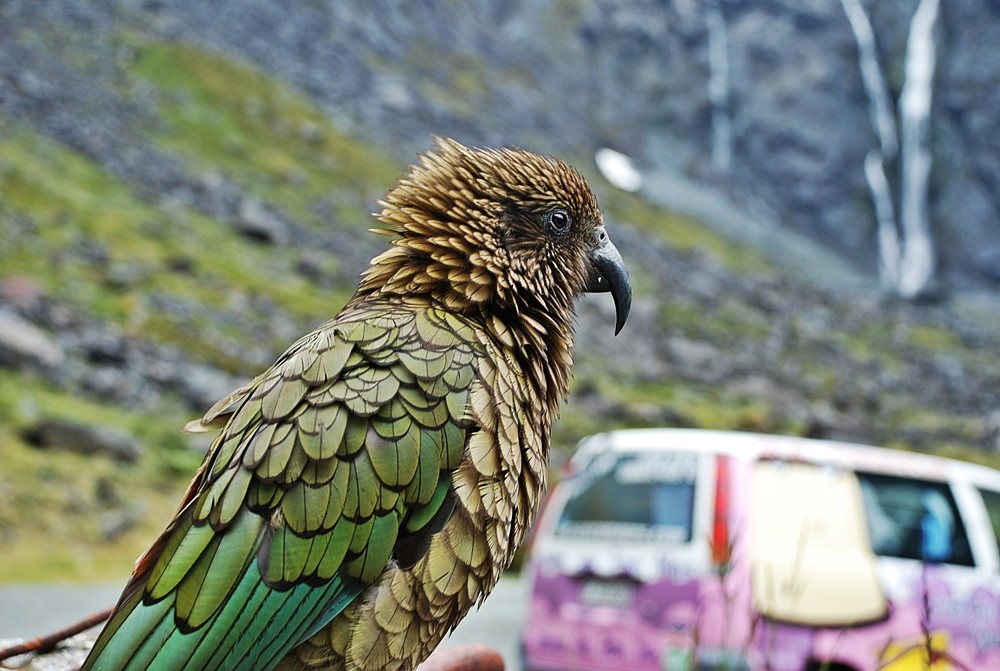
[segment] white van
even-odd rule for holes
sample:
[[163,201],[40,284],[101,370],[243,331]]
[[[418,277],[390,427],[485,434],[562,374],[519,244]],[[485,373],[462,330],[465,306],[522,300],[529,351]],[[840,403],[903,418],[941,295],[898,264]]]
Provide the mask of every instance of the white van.
[[530,602],[522,637],[525,668],[531,671],[741,669],[753,671],[1000,670],[1000,471],[946,458],[828,441],[714,431],[661,429],[614,431],[583,440],[569,465],[569,475],[553,489],[535,530],[526,568]]

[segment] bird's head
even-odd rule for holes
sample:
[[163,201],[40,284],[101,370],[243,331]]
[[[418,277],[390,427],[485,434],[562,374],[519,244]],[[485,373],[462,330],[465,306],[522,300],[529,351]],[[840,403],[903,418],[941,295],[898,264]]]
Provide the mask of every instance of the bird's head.
[[473,149],[448,139],[437,139],[436,148],[422,155],[419,163],[387,193],[379,219],[388,227],[378,230],[393,236],[391,248],[374,259],[362,282],[362,290],[411,295],[429,295],[458,312],[485,308],[535,319],[569,321],[574,297],[586,291],[611,291],[616,308],[616,335],[625,323],[631,304],[631,286],[628,272],[616,247],[611,242],[596,198],[580,173],[559,160],[518,149]]

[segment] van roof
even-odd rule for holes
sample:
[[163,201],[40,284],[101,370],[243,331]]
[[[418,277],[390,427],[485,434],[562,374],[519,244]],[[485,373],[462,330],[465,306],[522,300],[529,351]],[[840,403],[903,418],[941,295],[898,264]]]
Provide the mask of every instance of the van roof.
[[811,439],[793,436],[695,429],[654,428],[617,430],[593,435],[581,441],[569,464],[571,470],[577,470],[598,453],[630,452],[683,451],[712,454],[722,454],[745,460],[774,459],[822,464],[845,469],[894,474],[921,479],[940,480],[957,477],[1000,485],[1000,471],[981,465],[940,456],[838,441]]

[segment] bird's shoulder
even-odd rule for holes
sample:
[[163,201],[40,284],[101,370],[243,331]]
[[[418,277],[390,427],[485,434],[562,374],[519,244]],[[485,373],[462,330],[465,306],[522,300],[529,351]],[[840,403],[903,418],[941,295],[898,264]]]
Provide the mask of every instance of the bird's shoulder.
[[[426,549],[425,537],[441,524],[453,504],[451,475],[463,458],[474,424],[466,411],[479,379],[479,362],[489,350],[472,320],[440,308],[403,302],[365,302],[349,308],[295,343],[264,373],[224,398],[198,424],[199,429],[219,431],[173,522],[139,562],[122,602],[127,610],[169,604],[179,628],[191,632],[222,616],[242,622],[229,595],[243,591],[298,602],[305,597],[299,587],[320,586],[340,608],[351,593],[343,586],[371,584],[392,556],[407,562]],[[128,612],[117,614],[114,628],[122,626]]]
[[[291,542],[326,535],[345,519],[365,525],[365,535],[380,523],[396,529],[421,507],[435,503],[442,475],[459,465],[472,424],[466,409],[486,346],[472,320],[440,308],[402,301],[362,303],[347,309],[289,347],[267,371],[220,401],[198,424],[199,428],[219,428],[219,432],[181,507],[191,527],[176,529],[176,537],[225,532],[246,512],[292,533]],[[327,555],[324,565],[284,566],[279,573],[264,576],[280,584],[308,579],[324,579],[341,566]],[[373,564],[355,568],[367,578],[377,569]],[[161,554],[155,563],[163,568],[167,560]],[[163,593],[172,581],[156,592]]]

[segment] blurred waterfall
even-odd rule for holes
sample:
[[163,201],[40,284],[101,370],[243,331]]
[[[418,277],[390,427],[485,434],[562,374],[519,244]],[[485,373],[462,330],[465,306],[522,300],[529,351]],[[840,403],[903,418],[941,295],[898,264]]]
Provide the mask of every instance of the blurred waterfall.
[[708,94],[712,109],[712,166],[719,173],[727,173],[730,168],[732,149],[731,122],[729,112],[729,93],[730,83],[727,28],[721,8],[717,0],[712,0],[706,3],[706,14],[705,18],[708,32],[708,46],[709,68]]
[[928,197],[928,182],[932,159],[930,147],[930,121],[934,74],[936,65],[936,27],[939,14],[940,0],[921,0],[911,21],[906,54],[905,80],[900,97],[901,141],[901,227],[903,235],[902,261],[898,286],[901,295],[909,298],[919,295],[927,286],[935,273],[935,253],[930,231]]
[[[934,249],[930,231],[928,200],[928,180],[931,162],[930,143],[930,120],[933,80],[936,61],[935,29],[940,0],[921,0],[911,22],[907,46],[904,83],[899,103],[901,129],[898,133],[891,97],[878,56],[874,32],[861,0],[840,0],[857,43],[862,80],[869,102],[869,116],[880,145],[866,156],[864,170],[877,218],[880,271],[883,282],[905,298],[914,298],[926,289],[935,272]],[[892,189],[886,170],[898,159],[900,163],[900,222],[896,216]]]
[[864,169],[875,211],[877,221],[880,275],[884,284],[895,288],[899,285],[900,243],[891,187],[886,175],[886,167],[896,159],[898,151],[898,142],[892,101],[878,56],[874,33],[866,11],[859,0],[841,0],[858,46],[860,68],[863,84],[869,100],[869,114],[873,128],[879,141],[879,149],[872,149],[865,158]]
[[873,148],[866,156],[864,167],[865,175],[869,186],[877,220],[877,238],[879,249],[879,270],[883,284],[895,288],[899,286],[899,274],[901,262],[901,254],[899,237],[894,208],[891,187],[886,176],[884,156]]
[[898,149],[898,142],[892,101],[878,56],[874,33],[866,11],[859,0],[842,0],[842,4],[850,24],[858,46],[860,66],[863,84],[869,99],[869,112],[872,124],[880,143],[882,155],[885,161],[895,160]]

